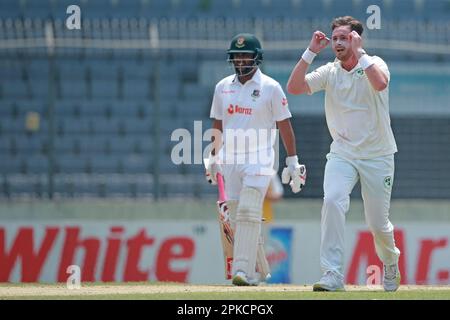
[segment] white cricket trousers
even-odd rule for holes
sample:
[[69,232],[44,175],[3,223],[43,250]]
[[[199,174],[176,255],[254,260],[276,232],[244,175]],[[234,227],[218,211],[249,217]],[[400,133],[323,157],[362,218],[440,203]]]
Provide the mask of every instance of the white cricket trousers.
[[359,160],[350,160],[331,152],[327,156],[324,179],[324,198],[321,215],[321,237],[320,258],[322,271],[336,271],[343,279],[345,219],[349,209],[351,192],[358,180],[360,181],[362,197],[364,205],[365,220],[374,237],[375,248],[378,256],[383,263],[388,265],[397,263],[400,252],[395,246],[393,232],[394,228],[389,219],[389,212],[392,186],[394,174],[394,154],[371,159]]
[[[223,166],[223,172],[225,180],[225,188],[229,200],[228,202],[230,210],[230,222],[232,227],[235,231],[234,254],[232,272],[234,275],[238,270],[245,272],[249,278],[255,279],[258,254],[265,254],[257,248],[262,245],[261,230],[262,206],[263,201],[272,177],[268,175],[257,174],[261,171],[259,165],[249,165],[228,164]],[[241,197],[241,192],[244,187],[247,187],[258,190],[254,193],[245,193],[245,198]],[[243,213],[238,211],[241,205],[247,209],[252,208],[252,212]],[[232,208],[235,206],[237,210],[233,215]]]
[[248,164],[222,164],[223,171],[223,175],[225,180],[225,190],[229,200],[239,200],[240,193],[243,187],[251,187],[259,190],[262,196],[260,205],[262,206],[262,201],[263,201],[271,180],[273,176],[259,174],[260,170],[260,166],[256,164],[252,165]]

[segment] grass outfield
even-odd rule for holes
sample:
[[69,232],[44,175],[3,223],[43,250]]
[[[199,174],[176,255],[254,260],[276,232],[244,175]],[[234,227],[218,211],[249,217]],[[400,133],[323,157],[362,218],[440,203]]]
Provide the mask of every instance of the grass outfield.
[[360,300],[382,299],[397,300],[450,300],[450,286],[401,286],[398,292],[390,293],[384,292],[381,287],[351,286],[346,286],[346,292],[312,292],[312,286],[286,285],[262,285],[258,287],[237,287],[225,285],[196,285],[173,283],[83,283],[81,288],[69,290],[64,284],[47,285],[41,284],[0,284],[0,299],[40,299],[50,300],[62,299],[66,300],[75,299],[101,300],[105,299],[158,300],[257,300],[315,300],[319,299]]

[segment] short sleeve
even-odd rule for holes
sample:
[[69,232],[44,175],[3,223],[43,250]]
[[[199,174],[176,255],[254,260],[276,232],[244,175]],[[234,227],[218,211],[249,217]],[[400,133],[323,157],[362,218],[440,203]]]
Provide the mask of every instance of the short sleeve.
[[280,85],[280,84],[277,83],[274,88],[273,91],[271,103],[272,107],[272,112],[273,118],[272,116],[273,121],[281,121],[286,119],[292,117],[288,107],[288,101]]
[[223,112],[222,99],[219,93],[220,92],[218,84],[215,89],[212,103],[210,113],[210,118],[213,118],[219,120],[223,120]]
[[325,90],[327,84],[328,76],[332,66],[332,62],[322,66],[307,74],[305,78],[306,81],[310,89],[310,94],[323,90]]
[[390,73],[387,65],[384,60],[377,56],[373,56],[372,58],[377,66],[378,66],[383,73],[387,76],[389,82],[390,80]]

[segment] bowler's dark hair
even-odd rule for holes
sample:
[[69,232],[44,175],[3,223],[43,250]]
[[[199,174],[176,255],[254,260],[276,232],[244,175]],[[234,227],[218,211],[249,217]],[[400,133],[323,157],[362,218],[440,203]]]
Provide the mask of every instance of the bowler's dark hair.
[[345,17],[340,17],[336,18],[332,21],[331,26],[332,32],[336,27],[345,26],[350,26],[350,27],[352,31],[356,31],[359,35],[362,35],[363,31],[363,26],[361,22],[354,18],[350,16],[343,16]]

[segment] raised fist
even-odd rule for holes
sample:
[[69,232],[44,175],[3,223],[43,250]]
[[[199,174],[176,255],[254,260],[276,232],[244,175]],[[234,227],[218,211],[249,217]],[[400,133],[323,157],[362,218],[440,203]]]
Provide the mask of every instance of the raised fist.
[[359,58],[363,51],[362,48],[362,39],[360,35],[355,31],[352,31],[348,36],[351,48],[351,49],[357,58]]
[[317,54],[322,50],[330,43],[330,39],[326,37],[325,33],[324,33],[320,31],[315,31],[313,34],[311,41],[309,45],[309,50]]

